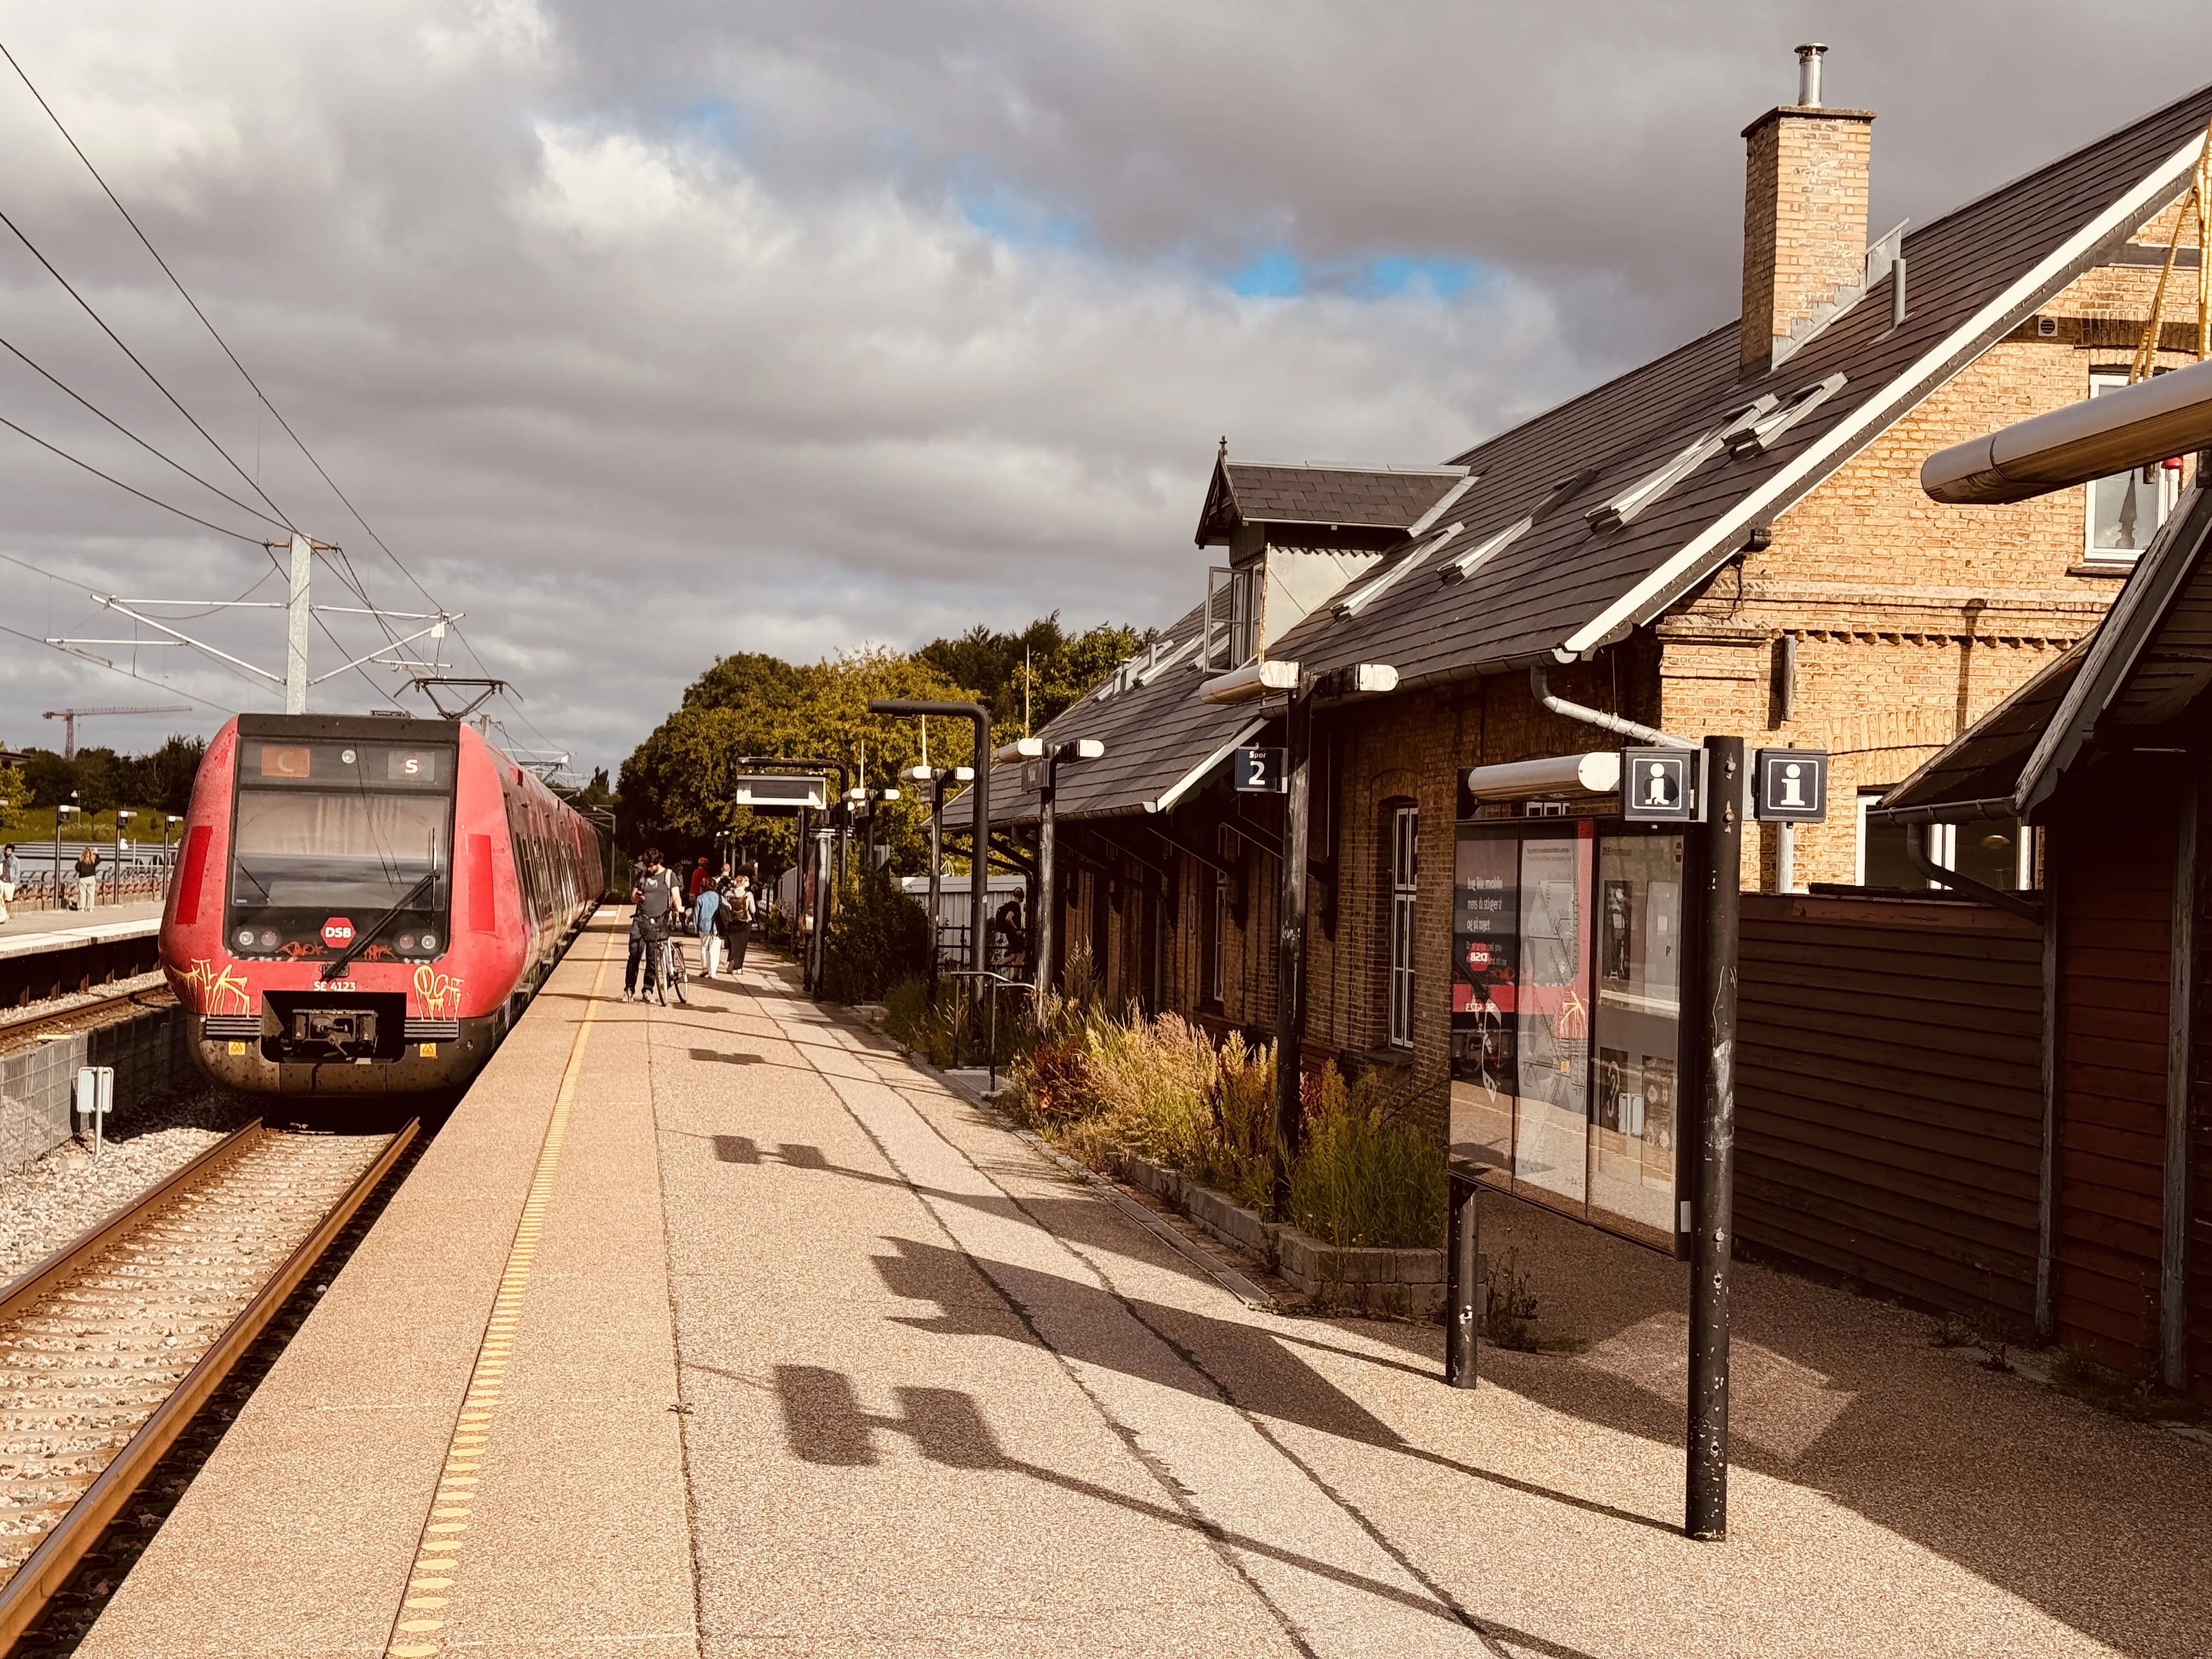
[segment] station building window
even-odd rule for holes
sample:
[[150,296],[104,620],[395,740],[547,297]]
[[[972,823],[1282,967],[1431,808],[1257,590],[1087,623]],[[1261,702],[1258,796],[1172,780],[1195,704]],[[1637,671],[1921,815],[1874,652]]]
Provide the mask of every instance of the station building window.
[[1201,951],[1204,975],[1204,1001],[1218,1009],[1224,1003],[1226,978],[1225,965],[1226,939],[1231,921],[1231,889],[1228,878],[1217,872],[1213,874],[1202,923]]
[[[2178,460],[2172,464],[2162,462],[2094,481],[2087,488],[2085,563],[2124,565],[2132,563],[2148,546],[2178,500],[2181,476]],[[2091,374],[2092,398],[2124,387],[2129,383],[2125,372],[2101,371]]]
[[1390,810],[1389,947],[1388,996],[1389,1044],[1409,1048],[1413,1044],[1415,957],[1414,920],[1418,888],[1418,808],[1401,805]]
[[[2038,886],[2036,830],[2008,817],[1927,825],[1927,851],[1931,862],[2002,891],[2028,891]],[[1904,826],[1873,822],[1868,813],[1892,785],[1860,790],[1857,800],[1857,854],[1855,878],[1858,885],[1879,889],[1923,890],[1936,886],[1912,867],[1905,851],[1906,832]]]

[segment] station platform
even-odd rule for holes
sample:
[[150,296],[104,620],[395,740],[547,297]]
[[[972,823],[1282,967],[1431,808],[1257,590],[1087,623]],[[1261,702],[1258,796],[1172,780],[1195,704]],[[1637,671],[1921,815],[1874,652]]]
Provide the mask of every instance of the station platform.
[[2196,1544],[2212,1525],[2207,1449],[2088,1413],[1931,1349],[1916,1316],[1758,1268],[1739,1273],[1735,1511],[1726,1547],[1681,1538],[1680,1264],[1500,1200],[1483,1242],[1535,1271],[1581,1352],[1486,1352],[1480,1389],[1443,1388],[1437,1327],[1285,1314],[1240,1301],[1201,1261],[869,1032],[804,1000],[786,965],[758,955],[738,979],[690,986],[690,1007],[621,1002],[625,915],[588,928],[298,1331],[77,1650],[82,1659],[478,1656],[1442,1656],[2180,1654],[2195,1650],[2212,1607]]
[[164,906],[160,900],[99,908],[92,911],[11,909],[8,921],[0,926],[0,959],[157,935]]
[[159,935],[163,904],[153,901],[86,911],[11,911],[8,922],[0,925],[0,1007],[19,1006],[148,973],[159,967]]

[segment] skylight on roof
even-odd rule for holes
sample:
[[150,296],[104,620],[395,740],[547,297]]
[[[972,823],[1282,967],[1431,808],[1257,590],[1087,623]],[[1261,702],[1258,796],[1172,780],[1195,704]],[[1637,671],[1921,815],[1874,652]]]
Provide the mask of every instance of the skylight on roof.
[[1498,555],[1528,532],[1537,521],[1534,514],[1522,518],[1446,562],[1441,573],[1441,580],[1446,583],[1463,582]]
[[1732,437],[1774,408],[1778,400],[1772,394],[1762,394],[1630,488],[1584,515],[1594,532],[1608,532],[1627,525],[1726,447]]
[[1464,530],[1464,522],[1454,522],[1425,546],[1417,549],[1334,606],[1334,615],[1340,621],[1357,615]]
[[1814,384],[1799,389],[1775,408],[1747,422],[1740,420],[1723,435],[1732,459],[1748,459],[1761,454],[1784,434],[1844,386],[1847,377],[1838,371]]

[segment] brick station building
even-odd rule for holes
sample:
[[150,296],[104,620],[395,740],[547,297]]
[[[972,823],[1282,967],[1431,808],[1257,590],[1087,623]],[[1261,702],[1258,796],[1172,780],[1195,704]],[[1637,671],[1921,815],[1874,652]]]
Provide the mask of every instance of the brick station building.
[[[1113,999],[1266,1033],[1274,1022],[1281,802],[1230,788],[1230,750],[1279,739],[1281,700],[1218,701],[1272,661],[1316,673],[1363,662],[1395,667],[1396,690],[1319,709],[1313,748],[1306,1053],[1395,1078],[1443,1133],[1453,1075],[1455,824],[1502,817],[1605,817],[1617,798],[1576,790],[1474,802],[1462,784],[1470,768],[1619,747],[1620,736],[1554,711],[1559,700],[1685,736],[1735,732],[1750,746],[1824,749],[1833,757],[1828,822],[1796,832],[1796,886],[1917,887],[1896,833],[1866,826],[1861,803],[1873,801],[2094,629],[2184,484],[2185,471],[2160,467],[2008,508],[1936,507],[1918,489],[1920,461],[1944,446],[2125,382],[2179,223],[2156,365],[2194,361],[2202,252],[2183,208],[2212,112],[2207,88],[1919,228],[1870,238],[1866,203],[1875,116],[1863,110],[1785,105],[1749,125],[1742,317],[1441,464],[1352,469],[1216,459],[1196,536],[1222,562],[1191,570],[1191,609],[1042,734],[1103,740],[1107,756],[1059,773],[1060,955],[1088,955]],[[1962,825],[1936,845],[1936,858],[2002,887],[2034,881],[2033,845],[2017,822]],[[1034,772],[1008,764],[994,772],[994,813],[1012,848],[1026,846],[1038,814]],[[1780,852],[1771,825],[1746,842],[1746,890],[1774,891]]]

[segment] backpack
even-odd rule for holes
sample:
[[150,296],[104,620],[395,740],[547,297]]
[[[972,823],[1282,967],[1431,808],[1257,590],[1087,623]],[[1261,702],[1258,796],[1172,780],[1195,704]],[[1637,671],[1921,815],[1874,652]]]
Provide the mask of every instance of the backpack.
[[647,939],[657,940],[668,937],[673,930],[673,888],[664,874],[642,877],[638,883],[640,899],[636,912],[636,922],[641,934]]

